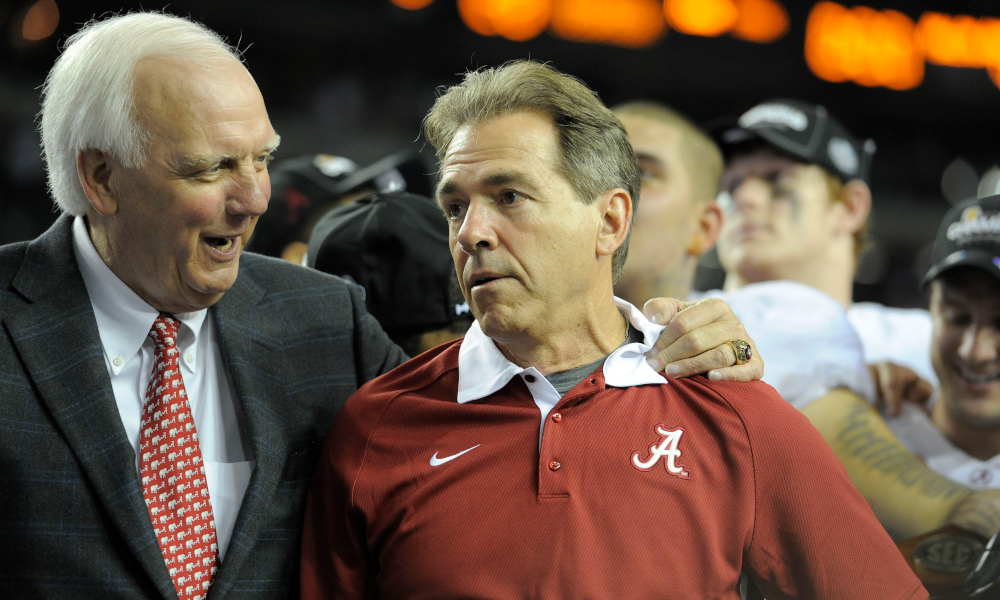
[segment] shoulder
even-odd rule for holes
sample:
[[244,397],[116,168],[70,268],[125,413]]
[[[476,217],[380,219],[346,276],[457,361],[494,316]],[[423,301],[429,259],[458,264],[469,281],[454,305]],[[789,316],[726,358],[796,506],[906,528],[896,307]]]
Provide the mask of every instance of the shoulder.
[[0,246],[0,282],[9,283],[20,268],[24,260],[29,242],[19,242]]
[[282,259],[260,255],[252,252],[245,252],[240,259],[240,276],[248,278],[266,287],[268,291],[275,293],[312,289],[323,290],[347,290],[354,287],[348,282],[338,277],[324,273],[311,268],[291,263]]
[[709,418],[717,419],[726,418],[738,421],[751,445],[763,443],[781,445],[785,442],[769,441],[772,432],[781,431],[783,439],[798,438],[800,434],[819,436],[807,418],[788,402],[770,385],[762,381],[740,382],[723,382],[707,380],[703,375],[671,380],[669,385],[685,400],[686,410],[712,411]]
[[379,399],[387,401],[408,393],[418,393],[430,387],[453,387],[457,395],[458,356],[463,339],[456,339],[422,353],[363,385],[354,396],[361,400]]

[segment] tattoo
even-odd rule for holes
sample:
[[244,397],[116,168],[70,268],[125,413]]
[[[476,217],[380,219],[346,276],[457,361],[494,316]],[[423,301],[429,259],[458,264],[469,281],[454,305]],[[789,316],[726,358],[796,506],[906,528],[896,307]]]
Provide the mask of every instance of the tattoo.
[[872,426],[872,418],[879,418],[868,407],[860,406],[853,409],[842,421],[843,426],[834,440],[845,452],[859,459],[866,465],[887,475],[893,476],[907,488],[915,488],[926,497],[946,499],[967,493],[967,489],[932,471],[919,459],[897,441],[881,433]]

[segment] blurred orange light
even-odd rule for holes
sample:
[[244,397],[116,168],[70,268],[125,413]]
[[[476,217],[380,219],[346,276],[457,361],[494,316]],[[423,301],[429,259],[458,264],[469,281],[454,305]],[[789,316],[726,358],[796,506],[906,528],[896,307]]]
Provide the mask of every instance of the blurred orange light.
[[549,30],[555,35],[573,41],[610,44],[627,47],[643,47],[651,45],[661,38],[665,29],[661,5],[655,0],[554,0]]
[[734,0],[664,0],[663,7],[663,12],[668,24],[674,29],[684,34],[714,37],[727,32],[736,24],[739,14],[737,7]]
[[738,18],[730,33],[736,38],[759,43],[769,43],[781,38],[787,31],[789,27],[789,17],[783,6],[774,0],[736,0],[736,6],[738,10]]
[[459,0],[458,7],[461,18],[470,29],[482,35],[498,35],[514,41],[524,41],[534,38],[544,30],[548,22],[552,4],[551,0]]
[[408,10],[419,10],[424,8],[431,4],[435,0],[389,0],[398,7]]
[[834,82],[851,81],[867,86],[882,86],[897,90],[910,89],[920,84],[923,78],[923,55],[914,39],[915,26],[912,20],[900,13],[892,10],[878,11],[865,7],[846,8],[833,2],[820,2],[815,5],[808,18],[806,30],[805,55],[808,66],[821,79]]
[[1000,68],[1000,19],[986,18],[976,19],[970,16],[962,15],[953,16],[929,12],[922,15],[917,25],[917,39],[924,51],[928,62],[945,66],[979,68]]
[[58,26],[59,18],[59,11],[55,0],[38,0],[26,13],[22,26],[22,36],[25,40],[34,41],[42,40],[52,35]]

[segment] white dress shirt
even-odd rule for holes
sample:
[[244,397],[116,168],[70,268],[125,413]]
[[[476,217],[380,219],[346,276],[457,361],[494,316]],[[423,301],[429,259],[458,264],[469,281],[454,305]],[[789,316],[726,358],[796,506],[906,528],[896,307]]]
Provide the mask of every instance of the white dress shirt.
[[[562,397],[548,380],[534,366],[523,368],[509,361],[496,346],[493,340],[483,333],[478,321],[474,321],[461,344],[458,361],[459,377],[457,401],[462,404],[483,398],[501,389],[516,375],[522,378],[540,412],[539,442],[543,432],[547,415]],[[622,388],[639,385],[653,384],[660,385],[668,383],[667,379],[653,370],[645,361],[645,353],[650,350],[665,326],[652,324],[632,304],[615,297],[616,307],[644,337],[644,342],[624,344],[611,353],[605,361],[603,367],[606,386]]]
[[[255,464],[250,447],[241,432],[234,404],[236,394],[227,376],[219,347],[213,317],[205,310],[173,315],[180,323],[178,342],[180,370],[198,435],[216,528],[220,560],[224,558],[239,509]],[[115,398],[125,432],[135,451],[137,474],[139,470],[140,423],[146,388],[154,365],[153,342],[146,336],[160,312],[144,301],[114,274],[96,251],[82,217],[76,217],[73,227],[74,251],[95,315]]]

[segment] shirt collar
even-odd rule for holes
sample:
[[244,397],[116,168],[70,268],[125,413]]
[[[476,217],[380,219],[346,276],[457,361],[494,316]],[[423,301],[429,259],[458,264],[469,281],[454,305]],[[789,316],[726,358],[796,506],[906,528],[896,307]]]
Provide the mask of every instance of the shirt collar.
[[[465,403],[483,398],[503,388],[515,376],[527,372],[542,377],[534,367],[523,368],[506,359],[492,340],[484,334],[477,320],[472,325],[461,344],[458,360],[459,373],[458,402]],[[667,379],[653,370],[645,361],[645,352],[651,349],[664,326],[650,323],[639,310],[629,303],[616,297],[615,302],[617,308],[644,337],[644,341],[622,345],[609,355],[604,364],[605,385],[615,387],[626,387],[648,384],[667,384]]]
[[[94,311],[100,337],[109,368],[116,375],[137,355],[159,313],[141,298],[114,274],[97,252],[90,237],[83,217],[77,215],[73,224],[73,244],[75,256]],[[197,339],[207,314],[207,308],[199,311],[174,315],[182,325],[180,344],[185,345],[185,336],[191,341],[188,353],[195,352]],[[195,360],[183,360],[178,362],[193,371]],[[182,329],[187,329],[187,337]]]

